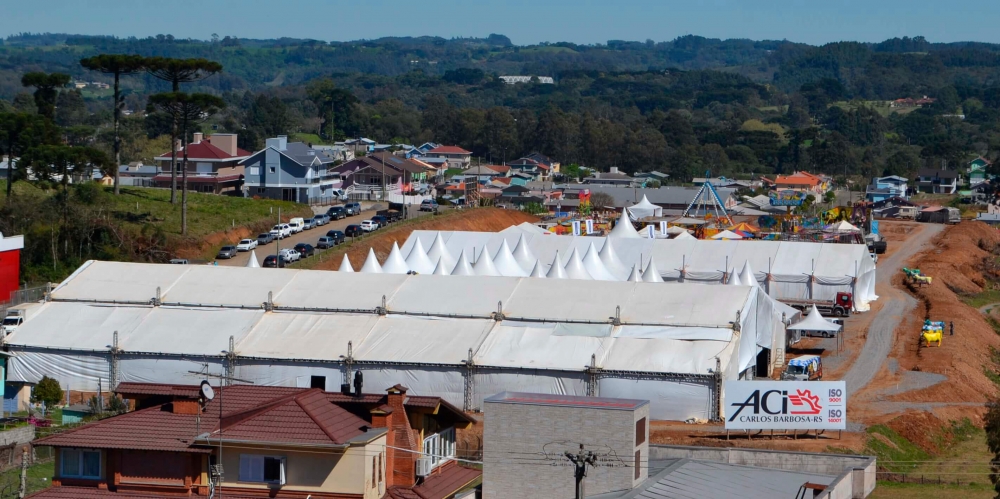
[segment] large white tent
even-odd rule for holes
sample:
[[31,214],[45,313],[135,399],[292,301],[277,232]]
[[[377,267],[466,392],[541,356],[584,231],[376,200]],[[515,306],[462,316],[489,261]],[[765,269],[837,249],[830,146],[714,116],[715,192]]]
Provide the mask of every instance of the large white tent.
[[264,385],[309,386],[314,376],[324,376],[327,388],[335,391],[352,371],[364,371],[366,388],[374,392],[402,382],[415,394],[434,394],[470,409],[479,407],[483,398],[502,390],[651,399],[654,419],[709,419],[718,415],[721,381],[753,374],[759,353],[784,335],[779,312],[758,287],[587,281],[522,277],[450,276],[96,262],[86,263],[52,292],[49,301],[34,306],[25,324],[9,337],[8,381],[37,382],[44,374],[56,378],[66,390],[95,391],[121,381],[197,383],[202,377],[190,371],[220,374],[228,367],[236,377]]
[[[418,239],[426,246],[440,234],[449,250],[454,254],[462,251],[481,252],[484,247],[497,248],[504,241],[515,245],[520,239],[543,264],[547,273],[557,251],[565,258],[576,250],[583,256],[592,244],[601,252],[609,239],[613,242],[613,252],[624,268],[630,268],[637,264],[644,269],[652,257],[664,281],[722,284],[729,269],[742,269],[749,261],[756,280],[769,296],[776,299],[805,299],[832,300],[840,291],[853,292],[857,311],[866,311],[875,299],[876,266],[865,246],[861,244],[742,240],[721,241],[688,239],[649,239],[630,236],[636,234],[628,222],[619,223],[625,235],[617,238],[613,230],[610,237],[542,235],[516,226],[497,232],[463,232],[414,231],[401,248],[405,253]],[[613,272],[620,280],[628,276],[619,269]]]
[[647,199],[646,195],[644,195],[641,201],[634,205],[627,207],[627,209],[632,218],[639,220],[648,217],[661,217],[663,209],[659,206],[652,203]]

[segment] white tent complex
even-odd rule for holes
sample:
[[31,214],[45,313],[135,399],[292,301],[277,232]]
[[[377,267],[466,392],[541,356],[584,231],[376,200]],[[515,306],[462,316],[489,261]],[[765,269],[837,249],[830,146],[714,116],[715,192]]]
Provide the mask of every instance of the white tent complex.
[[480,407],[483,398],[503,390],[650,399],[654,419],[710,419],[719,416],[722,380],[751,377],[763,349],[770,348],[784,331],[779,315],[759,287],[588,281],[523,277],[454,276],[143,264],[89,261],[53,291],[47,302],[35,305],[26,322],[9,337],[8,381],[36,382],[44,375],[55,377],[65,389],[94,392],[124,381],[196,384],[202,377],[189,372],[229,373],[260,385],[308,386],[319,377],[334,391],[355,371],[363,371],[367,390],[376,392],[401,382],[415,394],[435,394],[470,410]]
[[841,326],[822,317],[816,306],[813,305],[808,315],[802,320],[787,327],[787,331],[793,331],[797,332],[806,331],[815,331],[820,333],[824,336],[831,336],[843,330]]
[[639,237],[624,216],[608,237],[544,235],[516,226],[497,232],[463,232],[413,231],[401,249],[405,254],[418,239],[425,247],[440,236],[451,254],[466,252],[480,254],[485,247],[498,248],[505,241],[510,245],[526,245],[531,254],[544,266],[543,272],[548,275],[557,252],[561,255],[563,266],[572,261],[566,257],[573,254],[586,255],[592,245],[603,254],[608,241],[612,241],[612,254],[617,263],[602,260],[606,269],[618,280],[625,280],[635,265],[644,270],[651,257],[665,282],[725,283],[724,276],[732,269],[742,269],[749,262],[754,270],[753,276],[769,296],[776,299],[801,299],[834,300],[837,292],[852,292],[857,311],[868,311],[870,302],[875,300],[876,266],[864,244],[855,244],[746,240],[650,239]]

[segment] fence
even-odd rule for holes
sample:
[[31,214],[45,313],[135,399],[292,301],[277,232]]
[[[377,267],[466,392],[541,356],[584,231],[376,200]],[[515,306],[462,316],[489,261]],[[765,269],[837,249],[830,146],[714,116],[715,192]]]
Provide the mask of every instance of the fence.
[[26,303],[30,303],[42,301],[45,297],[46,293],[50,290],[50,284],[36,287],[21,289],[11,292],[10,299],[6,302],[0,302],[0,318],[6,317],[8,310],[12,307]]
[[119,186],[140,187],[153,187],[153,182],[152,178],[136,177],[125,177],[119,176]]

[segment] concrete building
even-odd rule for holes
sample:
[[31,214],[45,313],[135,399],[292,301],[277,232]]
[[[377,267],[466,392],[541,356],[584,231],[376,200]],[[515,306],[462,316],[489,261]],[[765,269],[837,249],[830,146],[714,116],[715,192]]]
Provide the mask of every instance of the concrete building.
[[483,499],[531,499],[543,497],[568,497],[575,486],[574,471],[564,452],[576,453],[582,447],[598,456],[597,464],[588,471],[586,485],[587,495],[631,490],[647,478],[649,445],[649,402],[645,400],[571,396],[528,393],[504,392],[485,399]]

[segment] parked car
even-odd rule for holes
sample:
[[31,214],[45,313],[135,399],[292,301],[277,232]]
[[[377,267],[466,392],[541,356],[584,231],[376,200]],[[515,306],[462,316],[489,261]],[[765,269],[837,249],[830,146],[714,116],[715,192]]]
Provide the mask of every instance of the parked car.
[[317,223],[314,218],[307,218],[303,220],[303,230],[310,230],[316,227]]
[[321,236],[317,241],[316,248],[321,249],[326,249],[334,247],[336,244],[333,238],[328,236]]
[[176,259],[172,259],[168,262],[171,264],[181,264],[185,265],[189,263],[190,262],[186,259],[180,258],[174,258]]
[[335,206],[328,209],[327,214],[331,219],[335,220],[339,220],[347,217],[348,214],[344,206]]
[[345,235],[351,237],[357,237],[361,236],[364,232],[360,225],[354,224],[347,226],[344,231]]
[[236,247],[237,246],[227,245],[221,248],[218,253],[216,257],[218,259],[230,259],[236,256],[238,251]]
[[291,235],[291,228],[289,224],[279,224],[272,227],[270,234],[276,239],[283,239]]
[[361,229],[366,232],[371,232],[377,230],[379,226],[378,222],[371,220],[363,220],[360,225]]
[[295,249],[283,248],[277,253],[284,258],[287,263],[292,263],[299,260],[302,256]]
[[254,239],[242,239],[236,246],[237,251],[243,252],[252,250],[256,248],[258,244],[258,241]]
[[360,215],[362,210],[359,202],[355,202],[345,204],[344,208],[348,216]]
[[421,202],[420,208],[419,206],[419,211],[423,212],[425,211],[434,213],[438,212],[439,206],[435,200],[431,199],[426,199]]
[[375,222],[378,226],[378,228],[383,228],[389,226],[389,220],[386,216],[376,215],[371,218],[370,221]]
[[270,268],[282,268],[286,266],[287,262],[283,256],[275,255],[268,255],[264,260],[261,267]]
[[314,255],[316,249],[311,245],[307,243],[299,243],[293,248],[300,253],[301,258],[306,258]]
[[301,217],[297,217],[289,220],[288,224],[291,230],[291,234],[299,233],[303,231],[304,223],[304,219]]
[[331,230],[326,233],[326,236],[334,239],[334,244],[339,245],[345,241],[345,233],[339,230]]
[[318,226],[319,225],[321,226],[330,223],[331,219],[329,215],[325,214],[319,214],[314,217],[314,221],[316,221]]
[[257,240],[258,246],[268,244],[274,241],[275,237],[269,232],[267,233],[262,233],[257,236]]

